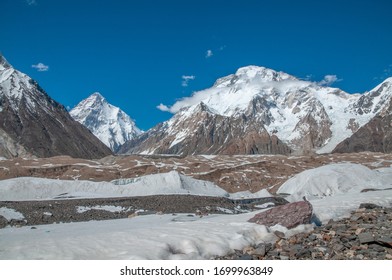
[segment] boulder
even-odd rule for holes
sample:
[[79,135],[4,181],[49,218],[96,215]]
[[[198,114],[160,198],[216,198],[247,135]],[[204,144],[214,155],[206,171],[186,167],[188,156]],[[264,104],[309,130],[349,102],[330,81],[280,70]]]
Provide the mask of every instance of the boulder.
[[269,226],[273,226],[279,224],[289,229],[297,226],[301,224],[309,224],[311,220],[312,214],[312,205],[307,201],[302,201],[298,202],[295,202],[280,206],[275,207],[271,209],[255,215],[255,216],[247,221],[262,225]]

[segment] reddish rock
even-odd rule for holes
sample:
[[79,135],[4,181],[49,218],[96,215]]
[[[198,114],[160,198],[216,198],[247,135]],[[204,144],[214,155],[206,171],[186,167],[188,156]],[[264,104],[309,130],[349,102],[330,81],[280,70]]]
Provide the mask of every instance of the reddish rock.
[[301,224],[309,224],[312,216],[312,206],[309,202],[305,201],[300,201],[276,207],[264,212],[257,214],[247,222],[251,222],[267,226],[273,226],[279,224],[289,229],[297,226]]

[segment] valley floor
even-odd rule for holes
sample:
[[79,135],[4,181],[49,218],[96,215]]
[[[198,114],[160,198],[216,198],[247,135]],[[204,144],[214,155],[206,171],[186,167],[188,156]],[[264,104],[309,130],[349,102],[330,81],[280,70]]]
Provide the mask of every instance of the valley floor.
[[[60,157],[56,164],[54,159],[17,159],[0,161],[0,170],[3,177],[0,181],[0,259],[240,259],[391,259],[392,162],[391,155],[365,153],[349,155],[327,155],[315,157],[248,156],[230,157],[201,156],[188,158],[165,157],[161,158],[133,156],[129,157],[108,158],[98,161],[84,161]],[[314,217],[323,225],[303,224],[289,230],[278,224],[269,227],[248,222],[255,214],[288,202],[301,201],[304,196],[311,203]],[[226,183],[221,189],[217,182],[227,182],[231,180],[238,184],[249,181],[258,187],[258,192],[250,192],[252,187],[241,184],[240,192],[232,192]],[[82,180],[80,176],[71,180],[67,175],[75,173],[85,176],[102,174],[89,180]],[[137,173],[143,170],[156,171],[157,165],[163,172],[142,176]],[[267,175],[272,181],[261,181],[257,174]],[[197,180],[198,173],[205,180]],[[108,175],[110,180],[101,180]],[[285,178],[279,176],[285,171]],[[138,175],[131,178],[127,174]],[[256,174],[252,177],[245,174]]]

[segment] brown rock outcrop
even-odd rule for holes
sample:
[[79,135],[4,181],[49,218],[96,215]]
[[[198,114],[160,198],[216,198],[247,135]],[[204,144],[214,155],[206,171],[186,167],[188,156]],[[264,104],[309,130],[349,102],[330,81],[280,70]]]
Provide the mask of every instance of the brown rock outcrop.
[[297,226],[301,224],[309,224],[311,220],[313,207],[309,202],[305,201],[301,201],[299,202],[295,202],[273,208],[271,209],[255,215],[255,216],[248,221],[262,225],[269,226],[273,226],[279,224],[289,229]]

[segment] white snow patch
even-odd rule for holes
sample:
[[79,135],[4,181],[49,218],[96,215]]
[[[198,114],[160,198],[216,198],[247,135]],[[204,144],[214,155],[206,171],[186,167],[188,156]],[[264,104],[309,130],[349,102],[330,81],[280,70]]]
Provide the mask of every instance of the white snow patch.
[[39,200],[75,198],[121,197],[174,194],[184,194],[210,196],[229,197],[228,193],[219,187],[212,183],[207,181],[197,180],[174,171],[171,172],[144,176],[138,178],[129,184],[122,185],[118,185],[108,182],[96,182],[80,180],[73,181],[24,177],[5,180],[0,181],[0,200],[4,201],[9,200],[13,201],[28,200]]
[[[202,218],[192,219],[186,215],[158,215],[138,216],[131,219],[122,219],[46,225],[38,225],[34,231],[28,227],[16,228],[5,228],[0,230],[0,259],[129,259],[209,259],[214,256],[232,253],[235,249],[240,250],[245,247],[263,242],[272,242],[276,241],[276,236],[264,226],[247,222],[255,213],[236,215],[210,215]],[[293,231],[280,227],[289,236]],[[300,231],[305,230],[310,226],[301,226]]]
[[323,199],[313,200],[311,202],[315,215],[319,218],[322,223],[327,223],[330,219],[337,220],[349,217],[352,212],[359,208],[361,203],[372,203],[380,206],[387,207],[392,207],[392,190],[381,190],[379,191],[373,191],[361,193],[341,194],[336,195],[331,197],[327,197]]
[[272,206],[276,205],[272,202],[268,202],[260,205],[256,205],[254,206],[255,208],[264,209],[270,207],[268,206]]
[[361,192],[364,189],[372,188],[381,189],[392,187],[392,168],[385,168],[372,170],[360,164],[344,163],[340,163],[336,164],[332,164],[304,171],[287,180],[279,189],[277,193],[283,193],[290,194],[290,196],[286,198],[290,201],[300,201],[304,196],[309,200],[313,200],[335,195],[349,193],[349,194]]
[[114,213],[117,212],[121,212],[126,210],[128,209],[120,206],[106,205],[98,205],[96,206],[91,207],[85,206],[77,206],[76,209],[77,213],[83,213],[92,210],[101,210],[110,212]]
[[1,207],[0,210],[0,216],[2,216],[9,221],[12,220],[24,220],[25,218],[23,214],[13,209],[12,209],[5,207]]
[[216,155],[200,155],[206,159],[210,160],[215,158],[218,156]]
[[254,198],[261,198],[272,197],[272,195],[265,189],[260,190],[260,191],[253,193],[249,191],[244,191],[233,193],[230,194],[230,198],[235,199]]

